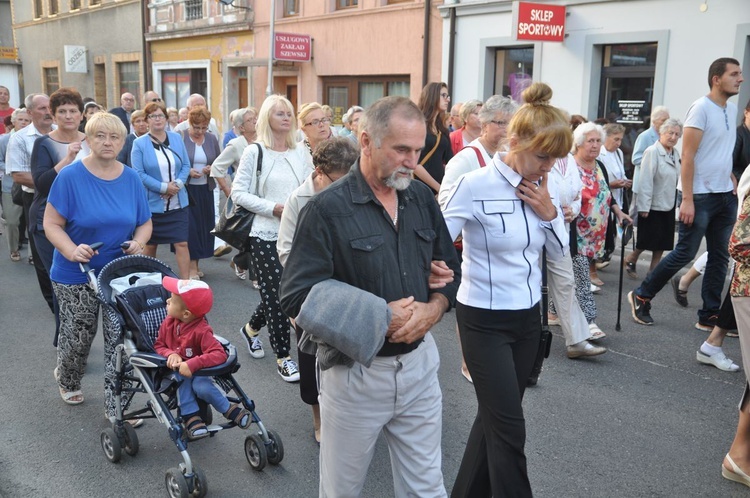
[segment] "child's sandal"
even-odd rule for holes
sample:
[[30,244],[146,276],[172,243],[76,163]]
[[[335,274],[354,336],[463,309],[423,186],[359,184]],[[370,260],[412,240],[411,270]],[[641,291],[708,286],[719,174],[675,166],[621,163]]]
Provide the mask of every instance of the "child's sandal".
[[203,438],[209,435],[209,433],[206,425],[203,421],[198,415],[194,415],[188,419],[185,423],[185,428],[187,432],[188,440],[195,440]]
[[223,415],[228,419],[233,422],[238,426],[244,429],[249,428],[251,421],[250,413],[239,404],[235,403],[236,404],[231,405],[228,411]]

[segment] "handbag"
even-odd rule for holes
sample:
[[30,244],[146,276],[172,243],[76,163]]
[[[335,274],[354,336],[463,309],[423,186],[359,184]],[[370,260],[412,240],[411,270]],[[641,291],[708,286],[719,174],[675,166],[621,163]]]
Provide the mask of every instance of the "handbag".
[[11,196],[13,204],[20,206],[23,206],[23,191],[20,183],[13,183],[11,189]]
[[[241,206],[235,204],[230,197],[229,197],[216,225],[211,233],[233,247],[242,252],[250,251],[250,241],[249,236],[251,231],[255,213],[248,210]],[[262,164],[263,154],[261,144],[256,144],[258,147],[258,158],[256,166],[256,179],[255,194],[258,194]]]

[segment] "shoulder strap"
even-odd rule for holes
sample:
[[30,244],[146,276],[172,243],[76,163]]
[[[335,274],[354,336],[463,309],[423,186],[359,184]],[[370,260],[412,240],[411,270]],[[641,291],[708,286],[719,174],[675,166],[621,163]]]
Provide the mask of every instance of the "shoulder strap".
[[435,152],[437,149],[442,137],[442,134],[439,130],[436,138],[437,138],[436,142],[434,146],[423,158],[419,163],[422,167],[428,161]]
[[263,152],[261,144],[256,142],[258,149],[258,155],[256,167],[256,190],[255,194],[258,195],[259,189],[260,179],[262,168]]
[[476,147],[470,145],[466,147],[473,149],[475,152],[477,156],[478,161],[480,165],[480,167],[485,167],[486,165],[480,150]]

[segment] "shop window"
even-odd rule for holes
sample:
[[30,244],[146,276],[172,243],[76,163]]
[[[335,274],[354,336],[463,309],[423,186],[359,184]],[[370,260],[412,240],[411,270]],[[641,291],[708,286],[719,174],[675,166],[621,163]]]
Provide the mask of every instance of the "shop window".
[[50,16],[57,15],[59,12],[59,4],[58,0],[49,0],[49,14]]
[[630,158],[635,139],[639,133],[647,127],[646,121],[651,111],[653,96],[657,47],[657,43],[641,43],[639,44],[627,44],[607,45],[602,47],[602,65],[598,111],[598,115],[589,119],[602,118],[625,125],[626,130],[620,147],[624,154],[626,172],[631,170]]
[[131,62],[117,62],[117,75],[118,79],[119,95],[127,92],[132,94],[136,97],[136,102],[140,101],[140,75],[139,64],[136,60]]
[[44,67],[43,72],[44,82],[43,80],[44,87],[44,91],[48,96],[60,88],[59,75],[59,71],[57,67]]
[[358,0],[336,0],[336,8],[337,10],[349,8],[358,6]]
[[512,98],[515,102],[522,102],[522,92],[533,82],[533,65],[534,51],[533,47],[514,47],[512,48],[500,48],[496,50],[495,63],[495,77],[494,94],[500,95]]
[[286,17],[296,16],[300,14],[299,5],[299,0],[284,0],[283,7],[283,16]]
[[161,95],[167,107],[173,107],[177,108],[184,107],[189,96],[194,93],[198,93],[202,95],[208,95],[207,80],[207,69],[196,68],[194,69],[172,70],[165,70],[161,71],[161,78],[162,82]]

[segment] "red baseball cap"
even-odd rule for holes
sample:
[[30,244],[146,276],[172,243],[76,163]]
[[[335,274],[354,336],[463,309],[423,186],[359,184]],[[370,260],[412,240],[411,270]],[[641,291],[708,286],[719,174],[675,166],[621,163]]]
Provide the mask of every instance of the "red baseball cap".
[[211,310],[213,302],[213,294],[211,289],[205,282],[198,280],[179,280],[173,277],[165,276],[162,283],[164,288],[173,293],[180,296],[188,310],[194,315],[199,318],[204,316]]

